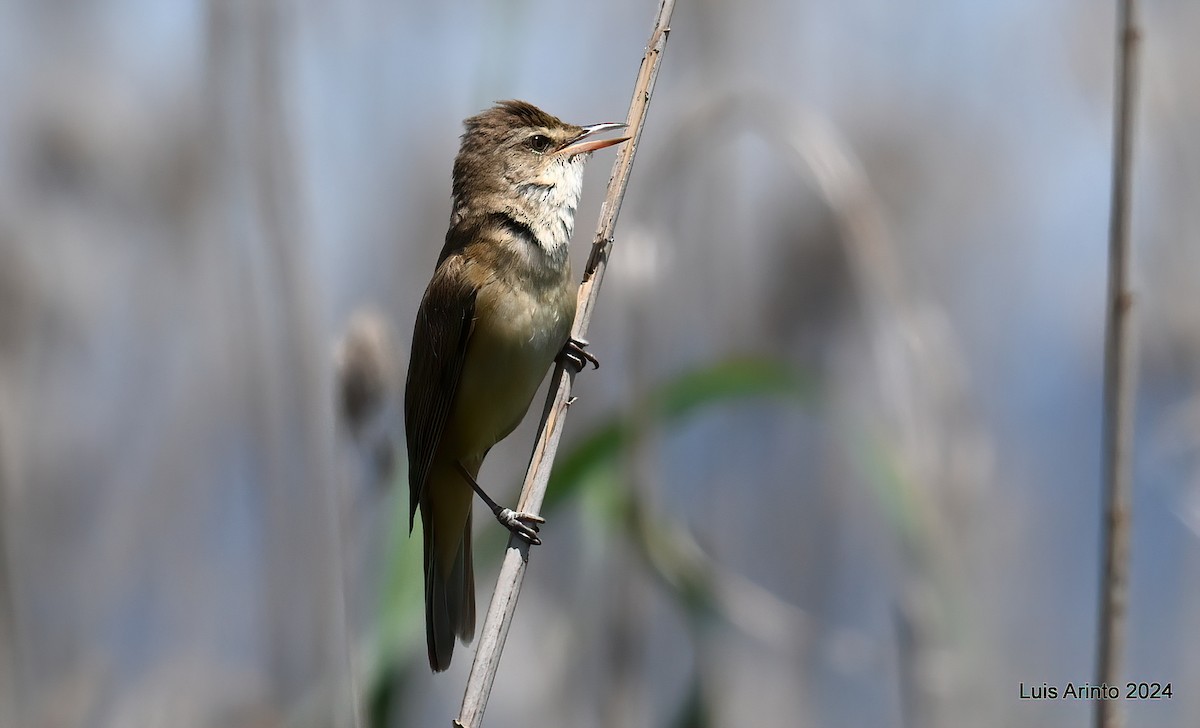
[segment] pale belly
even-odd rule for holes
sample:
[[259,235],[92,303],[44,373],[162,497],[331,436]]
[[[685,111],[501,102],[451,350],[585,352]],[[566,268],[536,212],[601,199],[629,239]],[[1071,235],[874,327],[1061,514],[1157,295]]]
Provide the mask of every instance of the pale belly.
[[511,433],[523,419],[540,384],[568,336],[574,312],[561,295],[555,302],[510,293],[500,299],[490,298],[479,302],[476,321],[450,419],[447,425],[445,444],[455,451],[453,455],[460,458],[482,457],[491,446]]

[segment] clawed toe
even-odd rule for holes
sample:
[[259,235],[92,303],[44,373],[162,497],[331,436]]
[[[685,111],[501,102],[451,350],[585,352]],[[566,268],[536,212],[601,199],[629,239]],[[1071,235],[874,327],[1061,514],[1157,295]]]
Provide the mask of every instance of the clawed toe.
[[599,360],[585,349],[589,343],[585,340],[573,338],[568,339],[560,353],[560,357],[564,364],[569,364],[577,373],[582,371],[587,363],[591,363],[594,369],[599,369]]
[[502,508],[496,515],[498,521],[512,533],[533,545],[540,545],[541,541],[537,535],[540,529],[540,524],[545,523],[545,519],[535,514],[513,511],[507,508]]

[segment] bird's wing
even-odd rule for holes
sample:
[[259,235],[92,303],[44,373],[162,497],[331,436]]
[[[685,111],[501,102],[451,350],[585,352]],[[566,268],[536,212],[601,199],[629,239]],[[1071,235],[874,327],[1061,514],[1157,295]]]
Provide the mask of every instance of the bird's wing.
[[468,342],[474,326],[477,287],[471,283],[463,256],[451,254],[441,261],[421,303],[415,325],[405,395],[405,424],[408,452],[410,500],[410,529],[452,406],[463,368]]

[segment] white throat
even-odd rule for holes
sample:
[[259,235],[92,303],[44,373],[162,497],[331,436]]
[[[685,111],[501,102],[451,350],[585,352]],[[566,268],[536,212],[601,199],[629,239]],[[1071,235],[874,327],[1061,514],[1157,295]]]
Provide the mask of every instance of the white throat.
[[549,252],[553,252],[567,245],[573,232],[576,212],[582,191],[582,181],[586,156],[580,155],[551,166],[536,183],[521,185],[519,189],[522,198],[526,203],[530,219],[536,222],[531,226],[538,241]]

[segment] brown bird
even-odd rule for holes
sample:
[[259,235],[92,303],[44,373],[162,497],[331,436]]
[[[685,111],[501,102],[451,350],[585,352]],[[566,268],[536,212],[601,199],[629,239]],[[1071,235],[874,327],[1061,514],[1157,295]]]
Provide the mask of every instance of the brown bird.
[[506,528],[532,544],[540,543],[537,534],[542,518],[501,507],[475,482],[488,450],[518,427],[551,363],[561,354],[578,370],[594,358],[569,336],[577,303],[567,253],[581,191],[584,165],[591,152],[627,139],[594,139],[598,133],[625,127],[614,122],[575,127],[522,101],[505,101],[467,120],[453,169],[453,204],[449,231],[416,318],[405,395],[405,420],[409,461],[410,529],[419,507],[424,531],[425,605],[429,664],[435,672],[448,668],[457,637],[468,643],[475,633],[475,606],[471,543],[472,490],[477,493]]

